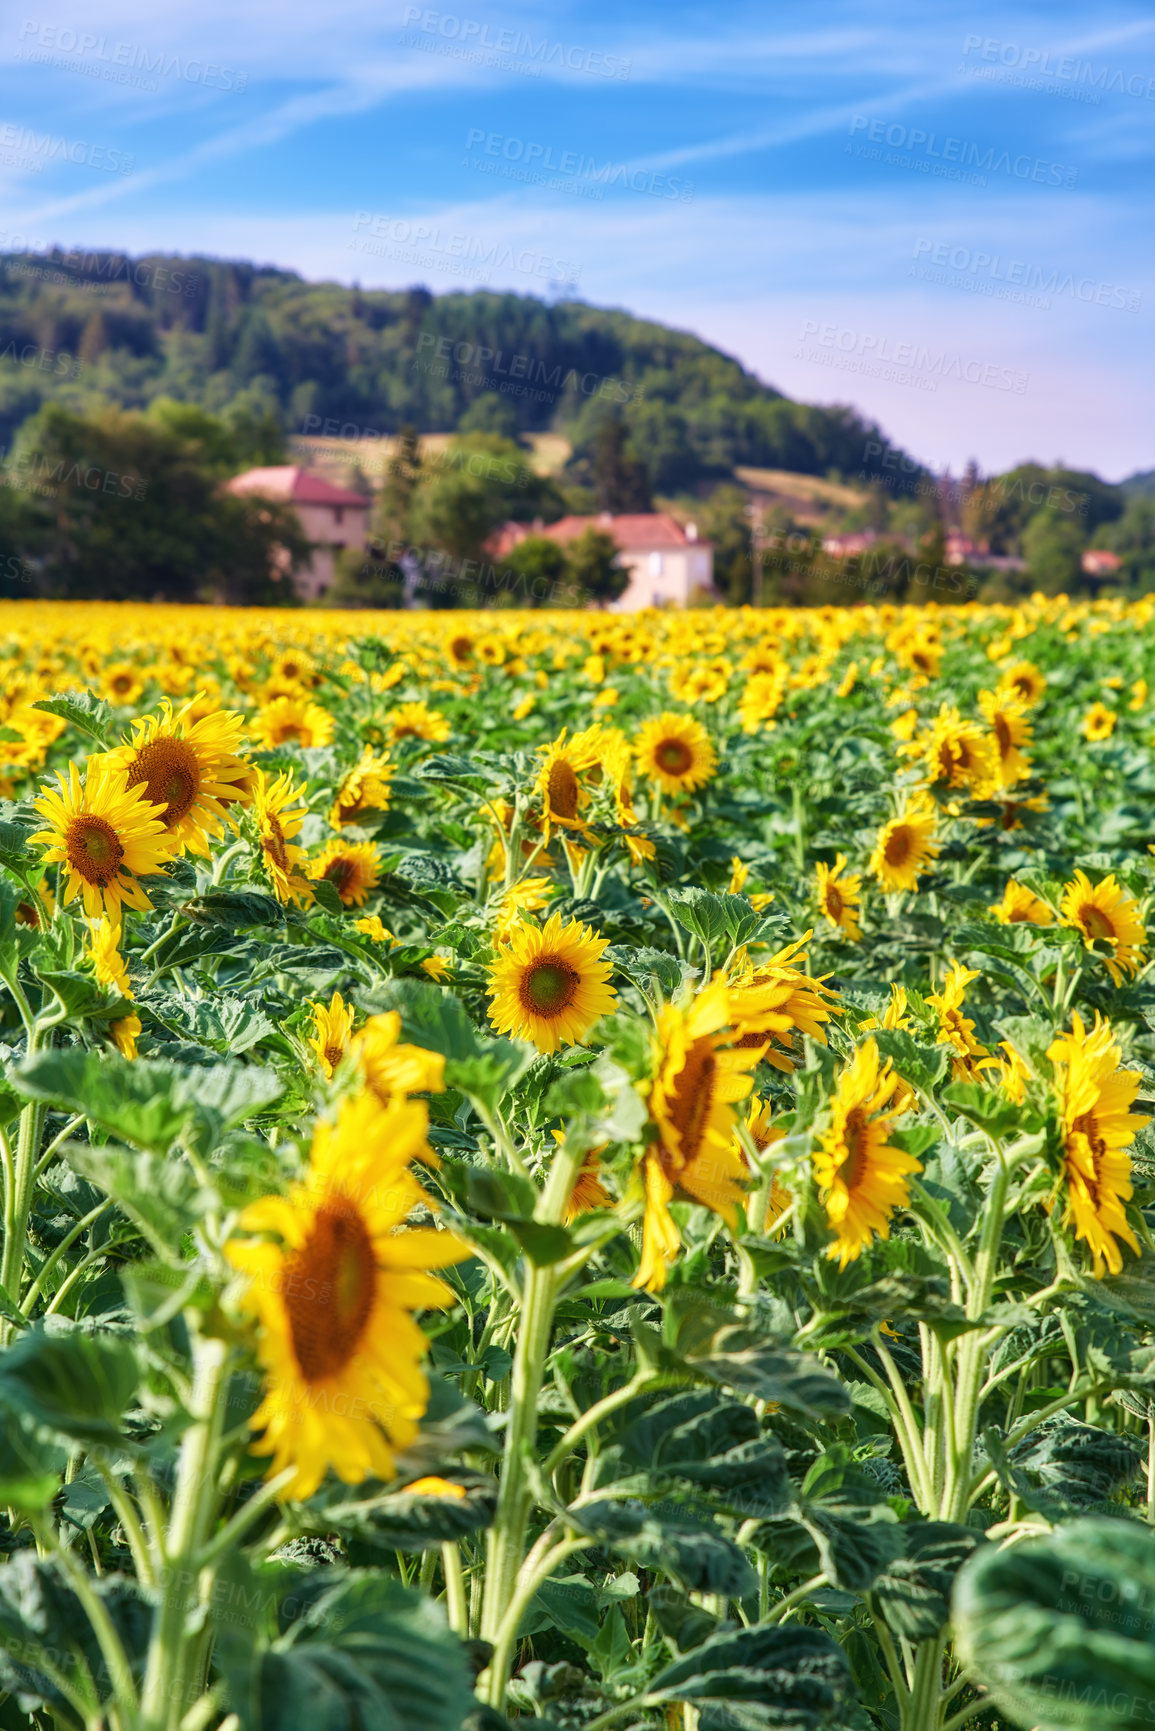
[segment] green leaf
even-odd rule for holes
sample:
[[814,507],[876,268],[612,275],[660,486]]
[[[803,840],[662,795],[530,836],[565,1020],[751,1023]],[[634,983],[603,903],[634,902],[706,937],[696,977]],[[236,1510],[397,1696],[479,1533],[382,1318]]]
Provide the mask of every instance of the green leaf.
[[1045,1536],[1006,1547],[984,1546],[961,1570],[954,1590],[952,1616],[960,1656],[975,1680],[989,1691],[998,1709],[1020,1725],[1050,1731],[1113,1731],[1149,1725],[1155,1688],[1155,1536],[1146,1525],[1124,1519],[1102,1518],[1076,1521]]
[[330,915],[339,918],[343,915],[345,910],[336,887],[327,878],[309,879],[317,906]]
[[435,1494],[388,1488],[375,1496],[351,1500],[346,1486],[327,1496],[320,1494],[313,1498],[306,1515],[311,1527],[320,1534],[336,1531],[391,1556],[395,1550],[424,1551],[490,1526],[496,1507],[496,1481],[466,1469],[448,1469],[447,1482],[459,1486],[465,1495]]
[[256,891],[242,891],[224,888],[213,888],[182,903],[179,911],[186,918],[198,924],[220,925],[236,929],[257,926],[275,926],[284,924],[285,916],[284,909],[276,899]]
[[182,1038],[207,1047],[223,1055],[240,1055],[274,1032],[274,1025],[260,1009],[240,998],[217,992],[210,998],[195,998],[166,993],[151,996],[144,1005],[145,1013]]
[[[113,1693],[108,1667],[93,1631],[89,1616],[51,1558],[41,1560],[28,1548],[14,1552],[0,1571],[0,1687],[19,1698],[26,1712],[43,1706],[55,1723],[75,1724],[72,1706],[54,1679],[55,1673],[71,1683],[81,1695],[94,1683],[102,1701]],[[147,1646],[152,1611],[135,1583],[117,1575],[89,1576],[88,1589],[101,1603],[131,1663],[139,1665]]]
[[442,1609],[429,1599],[378,1573],[352,1569],[337,1576],[321,1570],[296,1576],[282,1604],[299,1613],[280,1637],[254,1645],[222,1615],[217,1657],[226,1682],[228,1701],[245,1731],[297,1731],[305,1725],[315,1731],[457,1731],[475,1703],[463,1644],[448,1629]]
[[536,1266],[547,1267],[561,1261],[572,1252],[574,1246],[572,1236],[565,1228],[528,1219],[511,1219],[506,1223],[525,1253]]
[[615,969],[648,991],[652,991],[655,981],[667,999],[674,996],[692,971],[688,965],[676,956],[654,948],[610,945],[604,953],[605,958],[611,961]]
[[56,1435],[37,1424],[29,1415],[4,1405],[0,1410],[0,1503],[28,1511],[43,1509],[52,1501],[60,1487],[61,1475],[67,1463],[70,1450]]
[[132,1341],[123,1335],[97,1334],[62,1325],[59,1318],[34,1326],[0,1354],[0,1404],[57,1433],[90,1444],[121,1444],[121,1419],[137,1388],[139,1371]]
[[691,1511],[667,1503],[648,1510],[637,1503],[606,1500],[570,1509],[566,1518],[581,1531],[597,1538],[644,1567],[663,1569],[690,1591],[719,1593],[727,1597],[743,1598],[756,1589],[757,1579],[742,1551],[709,1520],[695,1520]]
[[128,1060],[113,1051],[88,1052],[76,1047],[48,1050],[25,1060],[11,1075],[12,1083],[22,1094],[87,1117],[108,1132],[153,1152],[165,1152],[194,1123],[214,1131],[230,1128],[274,1101],[283,1091],[283,1083],[272,1071],[262,1067],[221,1064],[199,1069],[148,1059]]
[[182,1239],[218,1201],[213,1192],[199,1184],[187,1162],[151,1153],[134,1151],[115,1144],[93,1145],[70,1141],[62,1149],[62,1157],[77,1172],[113,1199],[144,1235],[160,1257],[170,1264]]
[[892,1630],[912,1641],[935,1638],[949,1619],[952,1585],[960,1568],[984,1540],[974,1529],[947,1522],[912,1521],[899,1528],[905,1550],[891,1561],[873,1585],[873,1594]]
[[843,1385],[808,1356],[777,1344],[743,1324],[728,1324],[717,1331],[710,1340],[688,1355],[686,1362],[699,1374],[740,1394],[775,1403],[791,1411],[808,1417],[837,1416],[849,1410],[849,1397]]
[[661,1489],[666,1479],[679,1480],[715,1494],[727,1509],[746,1518],[764,1518],[789,1505],[793,1497],[782,1446],[772,1433],[763,1432],[752,1407],[722,1399],[710,1390],[692,1390],[661,1397],[611,1438],[603,1451],[602,1483],[610,1471],[618,1479],[622,1469],[634,1468],[640,1485]]
[[495,776],[485,765],[470,757],[451,754],[435,754],[424,759],[414,767],[415,777],[423,781],[440,783],[474,792],[486,792],[495,782]]
[[30,851],[27,840],[28,831],[9,821],[0,821],[0,864],[21,876],[26,876],[30,870],[37,865],[37,856]]
[[112,710],[108,703],[87,690],[74,690],[33,702],[32,707],[57,715],[101,745],[108,747],[115,722]]
[[734,1632],[719,1632],[656,1675],[644,1698],[652,1704],[680,1701],[697,1705],[703,1728],[729,1726],[739,1731],[820,1731],[824,1727],[841,1727],[854,1699],[849,1663],[839,1647],[822,1631],[795,1623],[782,1626],[757,1625]]
[[676,920],[685,929],[708,944],[728,934],[732,917],[728,903],[731,898],[715,894],[699,887],[694,886],[686,889],[674,889],[668,892],[670,908]]
[[950,1049],[947,1045],[928,1045],[916,1042],[906,1030],[880,1028],[871,1033],[882,1055],[891,1059],[894,1069],[900,1076],[925,1092],[933,1093],[947,1069]]

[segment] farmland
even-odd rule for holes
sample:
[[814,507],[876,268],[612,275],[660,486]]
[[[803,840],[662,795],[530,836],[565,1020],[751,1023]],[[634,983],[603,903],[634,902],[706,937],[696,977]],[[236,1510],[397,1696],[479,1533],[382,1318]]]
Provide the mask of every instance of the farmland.
[[1140,1723],[1149,1688],[1155,1509],[1155,1013],[1147,930],[1155,873],[1155,602],[1035,596],[1014,606],[375,614],[33,602],[0,606],[0,1117],[4,1215],[0,1308],[1,1722],[195,1731],[213,1724],[293,1726],[307,1697],[334,1727],[395,1720],[408,1731],[528,1721],[539,1731],[631,1725],[913,1731]]

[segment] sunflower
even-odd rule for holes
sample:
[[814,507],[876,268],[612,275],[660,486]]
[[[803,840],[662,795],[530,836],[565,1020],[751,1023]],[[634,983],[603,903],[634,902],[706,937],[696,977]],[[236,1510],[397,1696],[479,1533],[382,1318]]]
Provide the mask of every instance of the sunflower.
[[582,1043],[598,1019],[612,1010],[617,991],[609,984],[611,964],[601,958],[609,943],[573,918],[563,927],[561,914],[555,912],[542,929],[524,922],[511,935],[508,943],[490,970],[490,1020],[499,1032],[530,1040],[542,1052],[554,1052],[560,1045]]
[[1119,1068],[1120,1048],[1112,1039],[1110,1024],[1096,1012],[1094,1027],[1088,1032],[1077,1013],[1072,1013],[1072,1032],[1059,1035],[1047,1051],[1055,1070],[1055,1086],[1059,1097],[1067,1197],[1064,1224],[1074,1224],[1076,1237],[1089,1244],[1097,1277],[1107,1268],[1113,1275],[1122,1272],[1122,1258],[1116,1238],[1122,1238],[1138,1256],[1141,1248],[1126,1218],[1124,1205],[1132,1196],[1130,1146],[1136,1132],[1150,1120],[1130,1111],[1142,1079],[1138,1072]]
[[1087,710],[1080,727],[1080,731],[1089,742],[1097,742],[1107,739],[1114,730],[1117,718],[1114,711],[1098,700]]
[[139,702],[144,690],[141,669],[129,663],[118,663],[105,668],[102,682],[105,695],[112,704],[121,707],[130,707]]
[[934,840],[935,816],[933,810],[924,803],[916,801],[909,804],[902,816],[888,821],[880,831],[869,864],[869,869],[886,891],[917,890],[919,874],[939,852]]
[[97,981],[116,990],[121,997],[131,1000],[134,996],[125,963],[120,951],[121,927],[107,918],[101,918],[91,922],[89,952]]
[[537,913],[546,907],[554,891],[554,884],[548,877],[536,876],[521,879],[504,892],[499,903],[494,932],[495,941],[500,945],[507,944],[520,926],[522,912]]
[[327,1079],[331,1079],[336,1068],[349,1050],[353,1021],[353,1008],[345,1004],[338,991],[334,991],[329,1007],[318,1001],[308,1001],[313,1012],[315,1033],[308,1043],[316,1053],[323,1073]]
[[667,794],[695,791],[713,778],[717,767],[717,753],[705,730],[694,717],[666,711],[645,723],[637,736],[634,749],[639,772]]
[[1025,886],[1012,879],[1008,879],[1001,904],[992,904],[989,910],[1001,924],[1020,923],[1030,923],[1038,925],[1051,925],[1054,921],[1054,913],[1049,906]]
[[[757,1219],[752,1216],[758,1199],[756,1195],[751,1197],[749,1205],[751,1212],[750,1224],[752,1229],[777,1236],[786,1229],[783,1217],[794,1203],[791,1193],[780,1181],[777,1174],[773,1174],[762,1217]],[[772,1123],[772,1103],[754,1098],[750,1100],[744,1127],[746,1135],[760,1154],[785,1137],[785,1131]],[[734,1138],[736,1147],[745,1155],[746,1151],[739,1132],[736,1128]]]
[[808,965],[803,946],[811,940],[812,932],[808,931],[800,938],[754,969],[746,959],[732,976],[730,1004],[737,1048],[757,1051],[757,1058],[788,1074],[794,1070],[795,1030],[826,1044],[824,1027],[837,1003],[837,994],[821,980],[802,972],[796,963]]
[[1019,700],[1028,707],[1032,707],[1039,702],[1046,688],[1046,678],[1034,664],[1028,661],[1020,661],[1002,671],[998,686],[999,691]]
[[336,889],[342,905],[362,907],[380,879],[380,853],[373,842],[354,843],[336,839],[328,843],[317,858],[311,862],[308,875],[314,881],[327,881]]
[[744,733],[754,734],[773,725],[773,718],[785,695],[786,685],[785,669],[776,666],[773,670],[753,672],[747,681],[739,701],[739,713]]
[[[613,800],[615,821],[625,832],[636,831],[640,820],[633,802],[633,754],[625,734],[615,726],[603,726],[600,731],[600,763],[604,775],[608,780]],[[655,857],[656,848],[647,836],[628,832],[622,839],[633,863],[638,866]]]
[[290,742],[306,748],[321,747],[329,743],[335,728],[335,718],[321,706],[302,697],[283,695],[269,700],[258,709],[252,725],[254,737],[268,750]]
[[996,760],[992,743],[977,723],[963,720],[956,706],[943,703],[933,723],[929,737],[918,748],[925,764],[929,781],[957,789],[967,788],[979,797],[996,780]]
[[355,822],[364,813],[369,811],[386,812],[390,803],[392,778],[396,768],[385,755],[377,755],[370,749],[366,749],[352,769],[348,771],[340,783],[329,816],[330,823],[336,830]]
[[[614,1201],[601,1183],[601,1155],[604,1150],[604,1145],[588,1151],[584,1157],[563,1213],[563,1224],[570,1225],[582,1214],[612,1207]],[[555,1143],[564,1144],[565,1131],[555,1129],[552,1133]]]
[[44,786],[34,805],[50,826],[28,838],[47,847],[45,864],[60,863],[66,870],[65,904],[80,892],[88,918],[104,916],[119,927],[122,904],[146,912],[152,905],[138,880],[140,876],[160,873],[173,852],[173,837],[165,829],[162,810],[148,799],[142,785],[128,787],[123,773],[96,756],[88,761],[83,783],[77,765],[69,764],[68,780],[58,774],[58,790]]
[[838,881],[847,864],[846,856],[839,852],[833,869],[822,861],[816,864],[816,888],[820,909],[827,921],[834,927],[843,931],[849,941],[856,942],[862,937],[859,923],[861,878],[855,874]]
[[1132,686],[1128,707],[1131,711],[1140,711],[1146,706],[1148,695],[1148,683],[1144,678],[1138,678]]
[[968,969],[956,961],[951,964],[940,993],[929,994],[926,1001],[939,1015],[938,1044],[949,1044],[952,1049],[952,1075],[954,1080],[976,1080],[980,1070],[991,1067],[995,1062],[974,1036],[974,1022],[962,1013],[966,986],[979,977],[978,971]]
[[596,726],[575,735],[567,742],[564,728],[556,740],[539,749],[545,755],[534,789],[541,800],[543,836],[548,844],[551,825],[588,835],[589,831],[579,812],[588,799],[588,793],[580,778],[599,762],[599,730]]
[[279,1495],[307,1499],[331,1467],[346,1484],[395,1476],[394,1452],[413,1442],[430,1390],[422,1365],[428,1344],[412,1313],[452,1303],[452,1290],[428,1271],[455,1263],[470,1254],[457,1238],[434,1228],[400,1230],[409,1212],[427,1200],[409,1165],[424,1148],[428,1116],[421,1105],[399,1102],[384,1111],[370,1095],[345,1103],[335,1126],[317,1123],[307,1176],[284,1196],[268,1195],[241,1212],[240,1230],[268,1237],[230,1240],[226,1249],[231,1264],[251,1280],[241,1305],[258,1320],[258,1357],[265,1376],[265,1397],[249,1423],[263,1434],[253,1451],[273,1456],[269,1476],[296,1468]]
[[982,691],[978,694],[979,707],[992,732],[996,764],[995,779],[1000,787],[1008,788],[1025,775],[1031,766],[1022,748],[1032,743],[1032,723],[1025,717],[1023,699],[1009,699],[1005,693]]
[[294,789],[291,775],[284,771],[272,783],[268,783],[264,770],[258,767],[254,798],[254,813],[265,866],[278,899],[306,906],[316,899],[308,881],[296,868],[307,859],[304,850],[293,843],[307,814],[301,806],[292,810],[286,809],[305,793],[304,783]]
[[831,1104],[832,1118],[814,1158],[814,1170],[830,1228],[836,1236],[826,1255],[839,1258],[840,1269],[857,1258],[875,1235],[888,1238],[891,1213],[909,1201],[908,1175],[922,1170],[919,1161],[888,1141],[897,1115],[892,1098],[898,1082],[888,1058],[880,1068],[877,1043],[870,1037],[841,1074]]
[[195,721],[191,716],[196,697],[174,714],[170,700],[162,699],[160,714],[139,719],[132,723],[132,740],[106,754],[111,765],[124,770],[129,787],[141,783],[148,798],[162,809],[165,826],[179,849],[208,858],[210,838],[223,835],[228,805],[251,799],[253,769],[238,754],[245,726],[241,714],[222,710]]
[[1136,974],[1142,959],[1138,951],[1146,940],[1146,930],[1140,918],[1138,902],[1118,884],[1113,873],[1093,887],[1083,871],[1076,869],[1072,882],[1065,886],[1060,906],[1061,923],[1080,932],[1087,950],[1100,942],[1111,946],[1112,954],[1104,959],[1116,988],[1122,984],[1123,973]]
[[402,703],[388,712],[385,719],[391,740],[410,737],[434,743],[442,743],[450,737],[450,722],[443,712],[430,708],[422,701]]
[[649,1098],[649,1112],[658,1134],[642,1159],[644,1206],[642,1256],[632,1285],[656,1292],[664,1286],[667,1269],[680,1249],[680,1236],[668,1208],[677,1195],[712,1209],[733,1229],[750,1169],[735,1139],[736,1103],[749,1095],[758,1052],[732,1046],[730,992],[726,980],[719,978],[684,1005],[666,1005],[658,1012],[655,1074]]
[[353,921],[354,928],[375,942],[388,944],[392,947],[399,947],[400,941],[383,923],[378,915],[370,915]]
[[[383,1107],[416,1093],[444,1091],[444,1058],[442,1054],[399,1041],[401,1025],[399,1012],[391,1011],[371,1016],[353,1038],[350,1049],[369,1091]],[[427,1160],[432,1158],[427,1148],[421,1157]]]
[[1002,1051],[1006,1054],[1005,1058],[996,1061],[999,1074],[999,1084],[1011,1100],[1019,1105],[1024,1101],[1026,1084],[1031,1080],[1031,1072],[1024,1059],[1010,1041],[1004,1040],[999,1043]]
[[112,1021],[109,1025],[109,1032],[120,1054],[127,1059],[134,1060],[137,1056],[137,1040],[142,1031],[142,1022],[134,1012],[126,1016]]
[[462,671],[468,668],[474,657],[474,641],[466,633],[458,632],[445,644],[445,650],[451,669],[455,671]]

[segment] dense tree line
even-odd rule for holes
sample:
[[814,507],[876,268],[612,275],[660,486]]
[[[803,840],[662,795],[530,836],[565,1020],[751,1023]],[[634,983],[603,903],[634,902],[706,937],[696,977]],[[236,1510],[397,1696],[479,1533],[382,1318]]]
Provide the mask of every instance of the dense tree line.
[[397,291],[352,289],[250,264],[156,255],[134,260],[120,253],[8,253],[0,259],[0,436],[6,441],[46,399],[89,411],[100,407],[145,408],[158,396],[170,396],[218,412],[238,401],[253,411],[275,414],[286,432],[350,429],[394,434],[408,423],[427,431],[565,432],[582,475],[593,466],[600,427],[609,413],[618,416],[644,470],[641,486],[668,492],[747,463],[813,474],[871,472],[886,442],[854,410],[797,404],[759,381],[736,361],[694,337],[619,311],[483,290],[435,296],[423,287]]

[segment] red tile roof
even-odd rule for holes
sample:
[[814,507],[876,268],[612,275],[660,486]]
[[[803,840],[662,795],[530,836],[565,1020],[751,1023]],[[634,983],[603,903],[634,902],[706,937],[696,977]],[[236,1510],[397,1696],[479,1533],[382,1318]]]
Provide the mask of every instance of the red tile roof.
[[241,494],[253,494],[298,504],[316,504],[370,510],[372,501],[363,496],[334,485],[320,476],[296,465],[280,465],[249,470],[231,479],[227,484],[227,490]]

